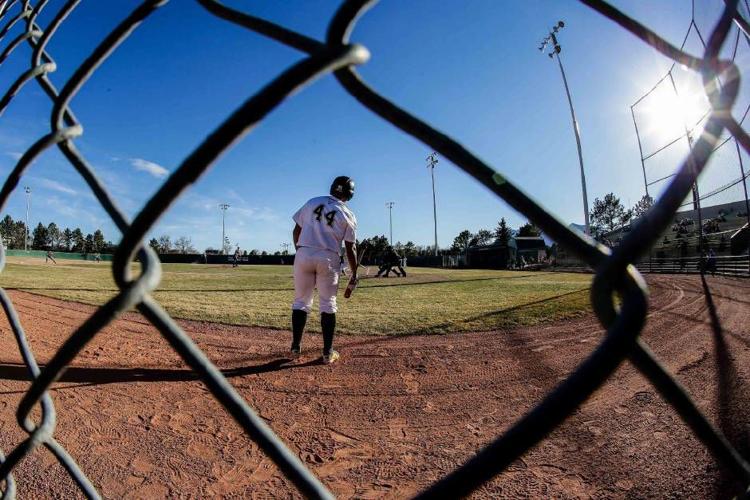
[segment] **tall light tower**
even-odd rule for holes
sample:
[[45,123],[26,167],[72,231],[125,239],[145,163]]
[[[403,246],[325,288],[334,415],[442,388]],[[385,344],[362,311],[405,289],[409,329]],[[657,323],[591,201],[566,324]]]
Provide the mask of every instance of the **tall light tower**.
[[395,202],[391,201],[392,202],[388,202],[384,205],[389,209],[389,223],[390,235],[389,242],[391,246],[393,244],[392,239],[392,209],[395,204]]
[[290,243],[286,242],[282,242],[284,243],[281,243],[281,246],[285,255],[288,254],[289,246],[290,248]]
[[223,204],[219,204],[219,207],[222,212],[222,235],[221,246],[219,247],[222,254],[224,253],[225,239],[225,215],[228,208],[230,208],[230,205],[226,203],[221,203]]
[[557,25],[552,28],[547,37],[544,38],[539,48],[543,53],[548,44],[551,44],[551,48],[547,55],[551,58],[557,58],[567,96],[571,114],[576,141],[581,175],[585,228],[585,232],[588,236],[590,232],[589,216],[585,176],[581,144],[578,125],[566,77],[560,56],[561,48],[558,42],[555,34],[565,26],[564,21],[559,21]]
[[433,203],[434,227],[434,246],[435,256],[439,255],[438,254],[437,226],[436,209],[435,181],[434,180],[434,169],[438,162],[437,153],[433,152],[426,158],[427,164],[427,168],[429,168],[431,172],[432,181]]
[[24,189],[27,196],[26,211],[25,234],[24,247],[24,251],[28,251],[29,229],[29,217],[31,194],[31,188],[27,186]]

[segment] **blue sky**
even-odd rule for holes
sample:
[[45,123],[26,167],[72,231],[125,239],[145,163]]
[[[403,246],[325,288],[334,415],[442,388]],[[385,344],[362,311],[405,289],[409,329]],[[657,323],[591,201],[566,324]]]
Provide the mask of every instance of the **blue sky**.
[[[373,58],[358,70],[379,91],[443,131],[448,132],[569,223],[583,220],[578,162],[568,107],[557,64],[535,49],[550,27],[562,18],[566,24],[559,39],[581,131],[590,203],[612,190],[629,206],[644,194],[643,175],[629,106],[666,73],[671,61],[578,2],[471,0],[410,1],[384,0],[362,18],[351,38],[369,48]],[[228,153],[162,217],[151,235],[189,236],[198,250],[221,244],[221,215],[217,204],[228,202],[227,235],[243,248],[275,251],[291,239],[291,215],[307,199],[325,192],[335,175],[351,175],[357,182],[357,195],[350,205],[359,218],[361,237],[388,233],[387,201],[393,201],[394,240],[430,245],[433,237],[431,183],[424,161],[430,150],[364,109],[328,75],[289,99]],[[302,57],[300,53],[214,17],[190,0],[173,0],[151,17],[104,63],[71,104],[85,131],[75,142],[131,218],[197,144],[231,112],[269,80]],[[29,170],[5,209],[13,218],[22,218],[26,207],[22,186],[33,187],[31,224],[52,222],[90,232],[100,227],[108,240],[119,241],[120,235],[71,166],[54,150],[48,150]],[[527,220],[442,157],[436,171],[439,244],[447,247],[461,230],[492,229],[502,216],[515,228]],[[83,59],[138,2],[120,0],[82,1],[47,47],[59,66],[50,78],[59,89]],[[21,91],[0,118],[0,175],[8,174],[19,154],[49,130],[50,102],[34,81]],[[319,0],[255,1],[225,2],[321,40],[339,2]],[[679,46],[690,22],[690,0],[664,0],[656,2],[615,2],[620,7]],[[30,49],[24,44],[0,68],[0,89],[4,90],[29,65]],[[737,176],[736,158],[728,155],[703,178],[707,190]],[[667,140],[669,125],[646,112],[642,118],[651,146]],[[719,11],[720,0],[699,2],[698,22],[705,36]],[[679,145],[654,161],[654,172],[673,171],[686,148]],[[44,27],[63,4],[63,0],[51,0],[38,21]],[[741,196],[740,186],[714,199],[718,202]],[[737,63],[746,69],[749,50],[742,44]],[[18,26],[1,42],[3,48],[18,32]],[[690,88],[689,75],[677,82]],[[749,98],[743,88],[741,111]]]

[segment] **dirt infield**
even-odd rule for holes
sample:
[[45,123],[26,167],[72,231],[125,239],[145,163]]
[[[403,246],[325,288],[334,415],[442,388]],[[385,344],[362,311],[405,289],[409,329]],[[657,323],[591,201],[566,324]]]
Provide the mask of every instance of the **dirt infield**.
[[[306,352],[296,364],[285,361],[289,333],[194,322],[179,322],[256,410],[338,497],[409,497],[462,462],[504,430],[569,373],[596,344],[603,331],[591,316],[552,325],[495,332],[432,336],[382,337],[338,337],[343,362],[329,367],[318,364],[319,336],[308,335],[303,342]],[[52,391],[59,418],[55,436],[66,447],[106,498],[125,498],[232,496],[288,497],[297,493],[178,359],[158,333],[138,314],[128,314],[96,337]],[[671,408],[631,366],[627,364],[564,425],[475,496],[587,498],[630,497],[703,498],[733,492],[718,467]],[[707,278],[725,332],[718,340],[711,328],[700,277],[651,277],[652,305],[645,339],[746,457],[750,447],[748,423],[750,362],[750,281]],[[41,365],[94,308],[20,292],[10,292]],[[23,438],[13,413],[29,379],[7,324],[2,324],[0,370],[0,446],[6,453]],[[38,450],[15,470],[20,498],[81,496],[65,472],[45,450]]]

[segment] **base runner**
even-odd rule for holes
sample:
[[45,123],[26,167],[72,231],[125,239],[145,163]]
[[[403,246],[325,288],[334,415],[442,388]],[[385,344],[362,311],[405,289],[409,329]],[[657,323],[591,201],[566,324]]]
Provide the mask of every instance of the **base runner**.
[[330,190],[330,195],[312,198],[293,215],[295,226],[293,232],[293,239],[296,250],[294,265],[295,300],[292,306],[292,334],[291,356],[297,358],[301,353],[301,341],[307,318],[312,306],[314,288],[318,289],[323,337],[323,362],[328,365],[340,359],[339,353],[332,349],[336,323],[337,302],[336,302],[341,262],[339,252],[343,240],[351,274],[350,281],[357,282],[356,237],[357,219],[346,204],[354,195],[354,182],[350,177],[340,176],[333,181]]

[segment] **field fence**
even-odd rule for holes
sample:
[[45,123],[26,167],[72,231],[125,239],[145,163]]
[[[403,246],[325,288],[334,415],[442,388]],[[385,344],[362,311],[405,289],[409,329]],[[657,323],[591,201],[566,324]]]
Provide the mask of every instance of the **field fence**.
[[[27,341],[21,322],[7,294],[0,289],[0,299],[32,381],[17,408],[18,423],[29,436],[1,459],[0,468],[4,497],[15,497],[16,487],[12,472],[21,459],[40,446],[46,447],[64,466],[86,496],[98,499],[98,492],[74,460],[54,436],[57,415],[48,390],[91,339],[118,316],[135,306],[159,331],[245,431],[306,497],[331,498],[331,493],[271,431],[200,350],[150,295],[160,281],[160,262],[143,240],[163,212],[223,153],[293,93],[322,75],[333,74],[344,89],[369,110],[438,152],[537,224],[544,232],[596,270],[591,295],[594,311],[608,332],[599,345],[575,371],[507,431],[465,463],[420,493],[422,498],[453,497],[469,494],[499,473],[541,440],[580,406],[628,358],[676,410],[723,467],[744,485],[750,484],[750,466],[720,432],[705,417],[687,393],[638,337],[644,325],[648,302],[645,283],[632,263],[648,252],[691,190],[725,129],[749,152],[750,138],[731,113],[738,93],[739,70],[731,60],[722,60],[718,55],[734,22],[747,37],[750,25],[736,10],[737,2],[729,0],[700,57],[686,53],[603,1],[581,1],[675,61],[701,74],[711,108],[702,132],[662,196],[616,248],[610,250],[573,231],[519,189],[513,183],[466,148],[381,95],[363,81],[354,68],[368,61],[368,50],[348,40],[358,18],[376,2],[369,0],[345,0],[330,22],[325,41],[319,41],[254,16],[233,10],[214,0],[196,0],[211,14],[300,51],[307,56],[284,71],[243,103],[186,158],[132,220],[128,220],[82,154],[76,149],[74,139],[82,134],[82,128],[69,104],[105,59],[155,11],[169,0],[144,0],[91,53],[58,92],[49,77],[58,65],[45,47],[66,18],[82,1],[66,0],[49,25],[41,27],[35,21],[49,1],[7,0],[0,2],[1,39],[17,28],[20,32],[1,53],[0,62],[11,56],[14,49],[25,42],[34,50],[30,66],[0,99],[0,114],[33,79],[53,102],[50,133],[38,139],[20,158],[0,190],[0,207],[4,207],[21,176],[41,153],[56,146],[88,185],[123,235],[112,265],[119,293],[87,319],[64,343],[44,368],[40,369]],[[143,272],[134,280],[130,273],[130,265],[137,256]],[[37,404],[41,410],[38,423],[30,416]],[[0,250],[0,266],[5,264],[5,249]],[[723,86],[714,84],[720,75]]]
[[678,274],[678,273],[691,274],[716,274],[726,276],[742,276],[746,277],[750,276],[750,270],[747,256],[717,256],[712,258],[702,257],[651,258],[643,261],[637,265],[637,269],[642,272]]

